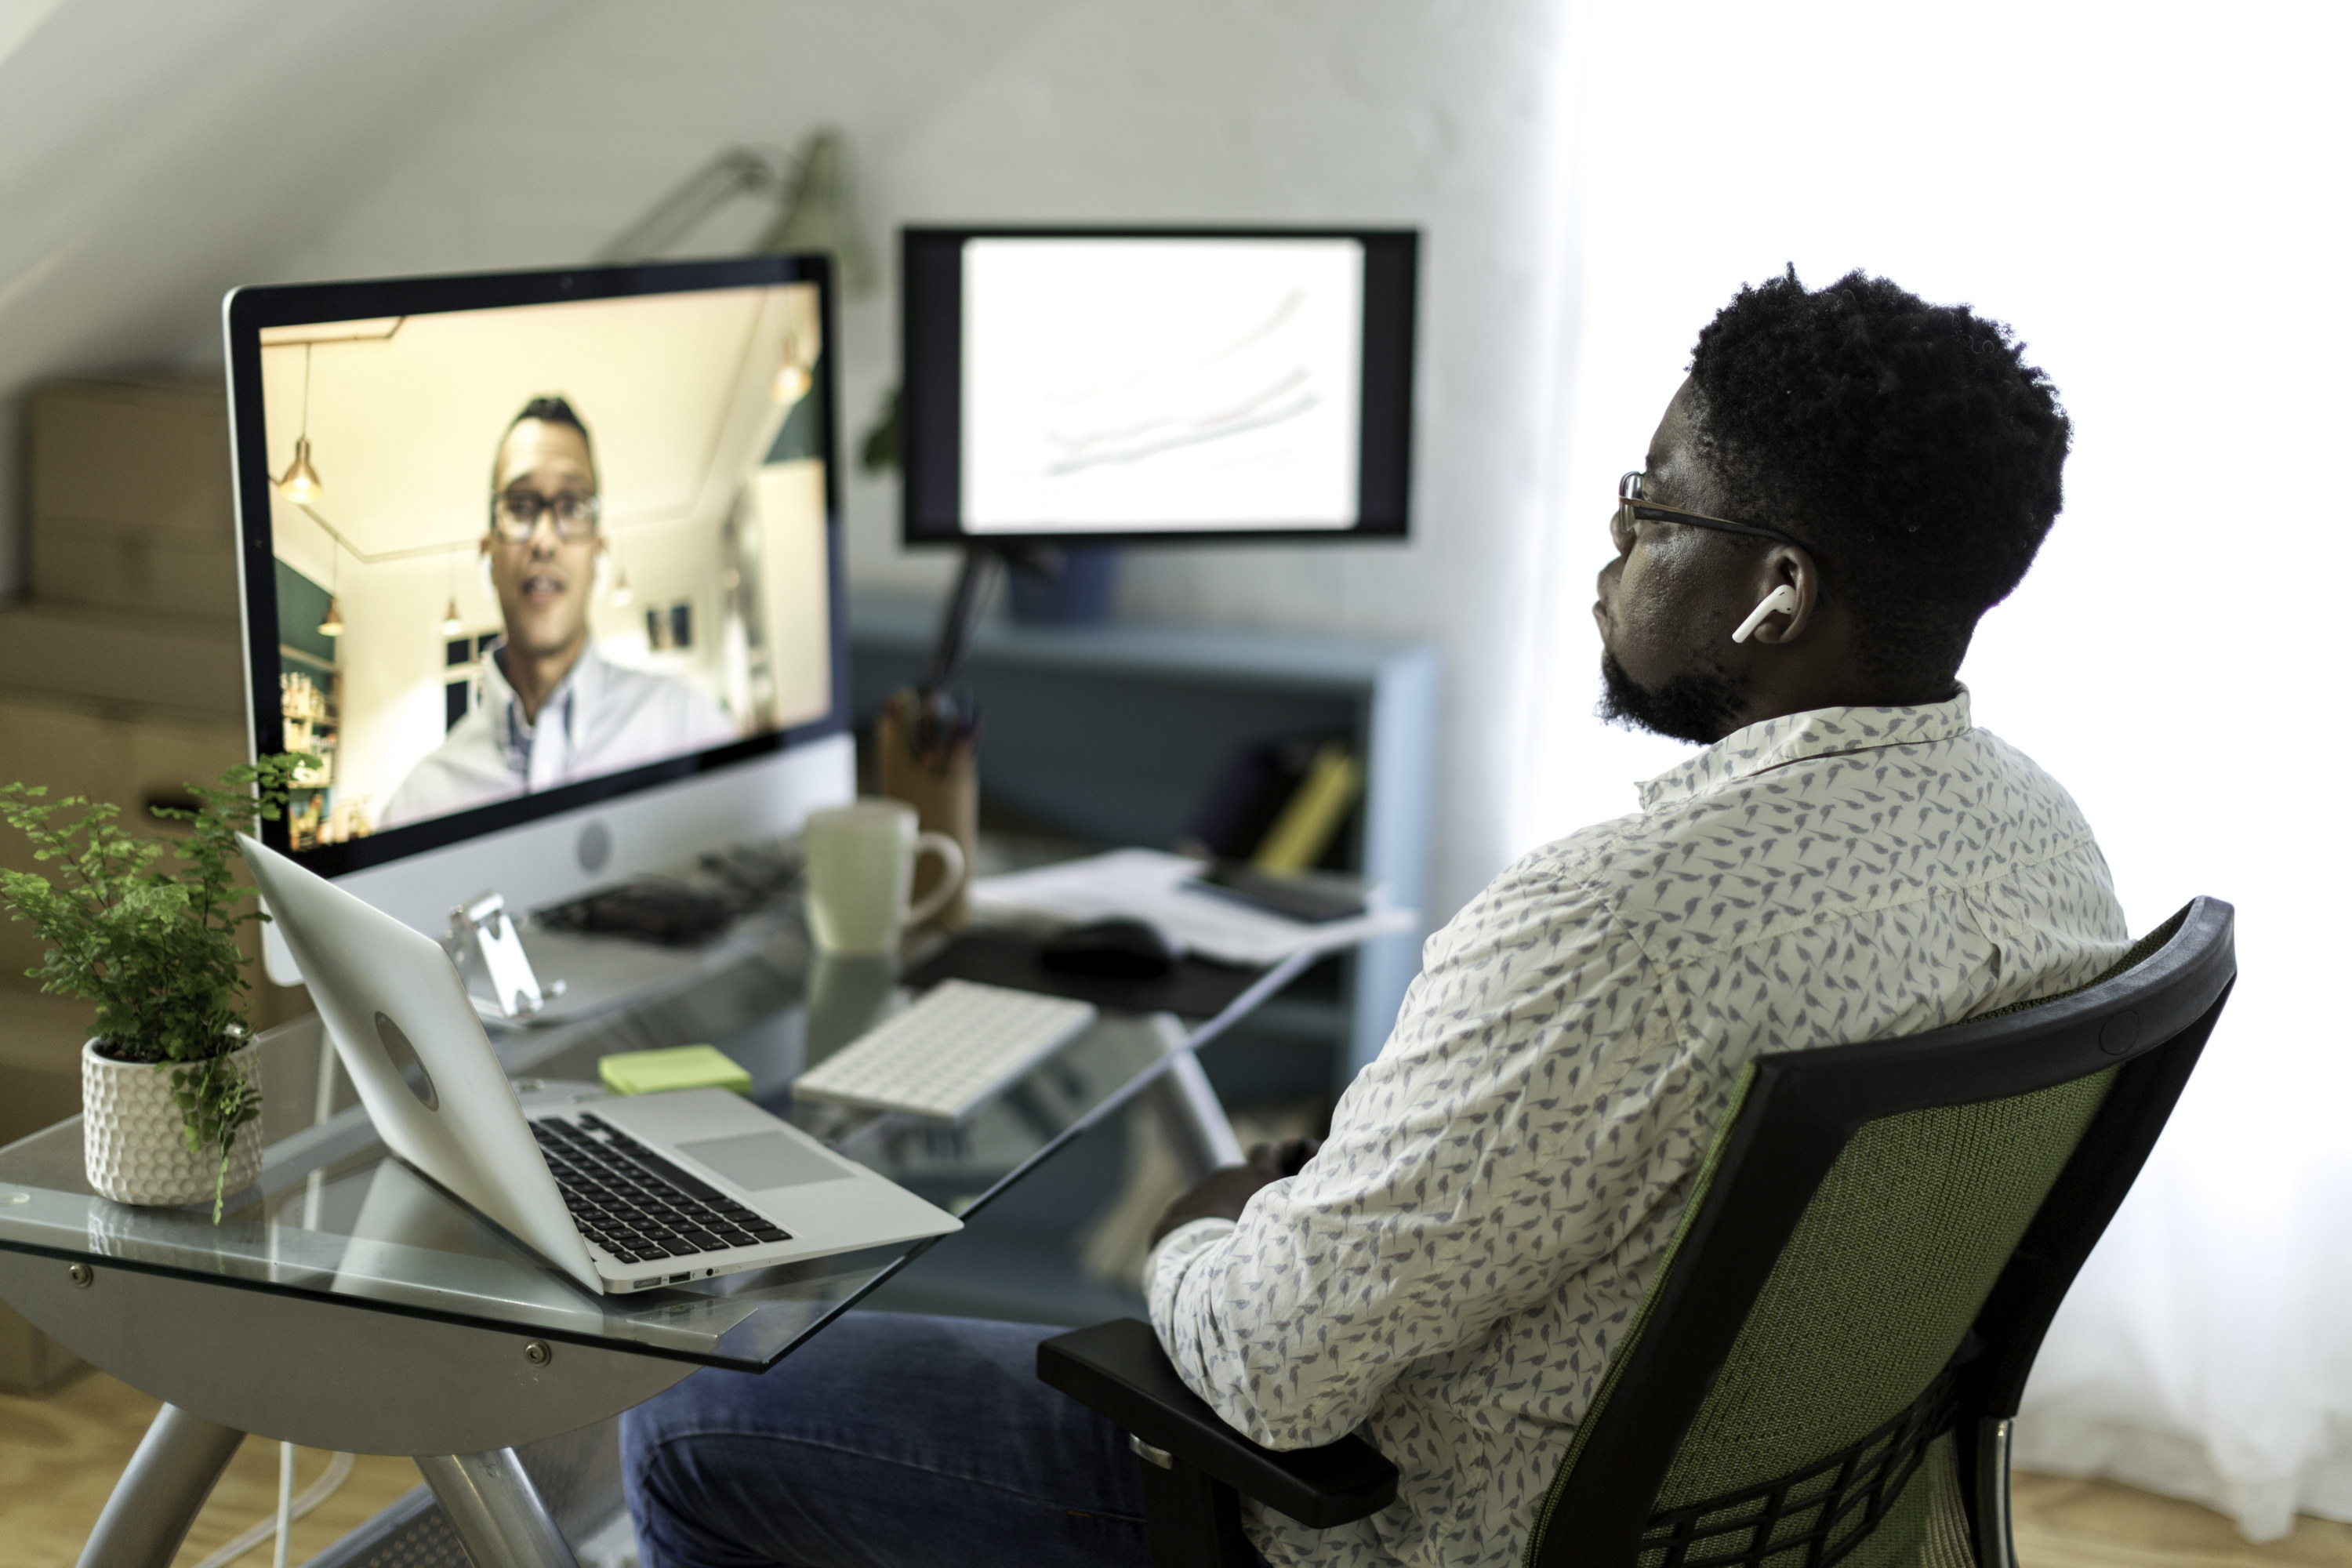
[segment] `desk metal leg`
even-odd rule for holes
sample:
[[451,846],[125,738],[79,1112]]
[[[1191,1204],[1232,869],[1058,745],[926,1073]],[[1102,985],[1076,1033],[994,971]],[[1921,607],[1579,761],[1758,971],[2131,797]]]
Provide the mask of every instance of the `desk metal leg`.
[[163,1405],[110,1498],[79,1560],[79,1568],[168,1568],[205,1501],[247,1435],[166,1403]]
[[477,1454],[420,1457],[414,1460],[476,1568],[578,1568],[576,1558],[552,1521],[530,1478],[511,1447]]
[[1241,1163],[1244,1156],[1224,1111],[1196,1056],[1189,1050],[1181,1051],[1146,1091],[1162,1121],[1190,1176],[1195,1179],[1218,1167]]

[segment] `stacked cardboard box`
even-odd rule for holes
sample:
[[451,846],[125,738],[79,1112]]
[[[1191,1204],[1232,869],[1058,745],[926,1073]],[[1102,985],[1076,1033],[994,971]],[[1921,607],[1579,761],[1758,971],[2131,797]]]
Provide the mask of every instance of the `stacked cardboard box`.
[[[150,806],[184,801],[188,781],[208,781],[248,756],[226,405],[218,382],[146,381],[60,382],[36,389],[28,409],[30,597],[0,608],[0,782],[17,780],[115,804],[134,829],[154,825]],[[88,1004],[41,994],[23,971],[39,960],[40,946],[22,922],[0,922],[0,1144],[26,1135],[79,1110],[78,1057],[91,1017]],[[39,1388],[74,1370],[71,1358],[0,1307],[0,1387]],[[301,989],[271,986],[253,963],[255,1021],[265,1027],[309,1009]],[[0,866],[35,868],[22,837],[0,829]]]
[[[78,382],[51,384],[33,393],[28,446],[31,480],[30,562],[35,600],[41,605],[184,617],[206,623],[234,652],[238,610],[226,399],[217,377],[199,382]],[[240,698],[233,681],[222,699]]]

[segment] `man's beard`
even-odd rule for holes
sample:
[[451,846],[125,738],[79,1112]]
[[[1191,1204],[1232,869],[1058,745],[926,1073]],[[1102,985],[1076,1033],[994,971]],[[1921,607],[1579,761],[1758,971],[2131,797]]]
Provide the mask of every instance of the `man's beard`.
[[1735,729],[1746,685],[1719,668],[1704,673],[1682,673],[1653,689],[1637,685],[1611,651],[1604,650],[1601,665],[1604,690],[1595,712],[1604,721],[1698,744],[1713,744]]

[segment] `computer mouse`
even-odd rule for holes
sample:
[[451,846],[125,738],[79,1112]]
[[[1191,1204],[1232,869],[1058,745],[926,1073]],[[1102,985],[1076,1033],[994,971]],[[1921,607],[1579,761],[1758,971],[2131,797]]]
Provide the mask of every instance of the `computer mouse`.
[[1112,918],[1067,928],[1046,940],[1039,952],[1043,966],[1062,973],[1097,977],[1147,979],[1167,974],[1177,957],[1166,938],[1151,924],[1136,919]]

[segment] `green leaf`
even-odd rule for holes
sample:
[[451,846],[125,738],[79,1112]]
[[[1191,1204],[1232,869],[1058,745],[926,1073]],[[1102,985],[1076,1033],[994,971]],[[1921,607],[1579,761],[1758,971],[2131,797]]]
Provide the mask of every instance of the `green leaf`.
[[50,800],[46,786],[0,785],[0,820],[29,840],[35,861],[58,865],[55,876],[0,869],[0,907],[31,924],[45,947],[41,964],[26,972],[47,992],[97,1003],[96,1034],[120,1054],[170,1068],[174,1103],[183,1114],[183,1138],[194,1154],[216,1143],[221,1152],[214,1218],[221,1215],[228,1161],[238,1130],[258,1117],[259,1093],[226,1060],[249,1028],[238,929],[266,917],[244,906],[256,895],[232,882],[237,833],[253,831],[257,822],[281,820],[292,776],[320,761],[308,753],[274,755],[227,770],[213,785],[187,785],[197,809],[166,808],[158,814],[189,827],[184,838],[134,837],[119,825],[117,806],[74,795]]

